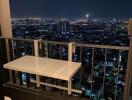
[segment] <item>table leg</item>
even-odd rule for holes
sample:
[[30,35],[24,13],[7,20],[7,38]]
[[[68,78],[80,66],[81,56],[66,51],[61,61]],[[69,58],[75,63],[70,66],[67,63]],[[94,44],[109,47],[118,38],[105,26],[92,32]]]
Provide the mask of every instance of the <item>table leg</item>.
[[26,73],[27,81],[26,79],[27,87],[30,87],[30,77],[29,73]]
[[71,95],[72,89],[72,79],[70,78],[68,82],[68,95]]
[[12,71],[12,74],[13,84],[16,84],[16,72],[14,71]]
[[23,85],[22,74],[22,72],[18,72],[19,78],[19,82],[20,86]]
[[82,87],[82,68],[80,68],[80,90]]
[[9,70],[9,77],[11,82],[13,82],[12,70]]
[[16,84],[16,74],[14,70],[9,70],[9,75],[10,81],[14,84]]
[[36,82],[36,87],[39,88],[40,86],[40,76],[38,75],[36,75],[36,80],[37,84]]

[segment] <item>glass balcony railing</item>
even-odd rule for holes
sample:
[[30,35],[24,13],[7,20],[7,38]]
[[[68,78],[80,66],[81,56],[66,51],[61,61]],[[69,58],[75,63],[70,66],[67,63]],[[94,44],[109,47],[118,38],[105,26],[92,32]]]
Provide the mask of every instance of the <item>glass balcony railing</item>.
[[[69,60],[75,62],[81,62],[82,64],[81,70],[72,78],[73,90],[72,94],[70,95],[74,96],[88,99],[93,100],[124,100],[125,94],[125,89],[127,88],[128,82],[127,84],[128,77],[126,76],[129,71],[127,71],[128,67],[128,59],[129,47],[104,45],[86,44],[73,43],[63,42],[50,41],[40,40],[24,39],[10,38],[6,38],[0,37],[0,42],[3,43],[6,51],[5,55],[7,59],[8,62],[12,61],[25,55],[31,55],[35,56],[36,50],[37,49],[39,56],[39,57],[43,57],[56,59],[63,60]],[[33,90],[31,89],[37,90],[34,80],[36,80],[36,76],[32,74],[19,72],[15,71],[11,70],[13,71],[9,71],[9,78],[10,79],[6,78],[6,84],[10,84],[12,86],[16,86],[20,88],[27,88]],[[64,81],[47,77],[40,76],[40,80],[46,83],[46,87],[42,84],[39,90],[58,93],[59,95],[63,95],[67,96],[67,91],[55,88],[58,87],[67,87],[67,83]],[[51,83],[54,88],[51,88]],[[4,60],[3,64],[7,62],[5,61]],[[7,73],[6,76],[8,76]]]

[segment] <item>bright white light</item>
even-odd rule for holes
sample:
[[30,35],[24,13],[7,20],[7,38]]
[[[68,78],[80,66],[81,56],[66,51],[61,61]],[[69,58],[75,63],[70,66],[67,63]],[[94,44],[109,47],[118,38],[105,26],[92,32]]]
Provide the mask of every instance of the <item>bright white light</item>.
[[23,51],[22,56],[25,56],[25,52],[24,53]]
[[86,14],[87,19],[90,15],[88,14]]
[[114,61],[116,61],[116,58],[113,58]]

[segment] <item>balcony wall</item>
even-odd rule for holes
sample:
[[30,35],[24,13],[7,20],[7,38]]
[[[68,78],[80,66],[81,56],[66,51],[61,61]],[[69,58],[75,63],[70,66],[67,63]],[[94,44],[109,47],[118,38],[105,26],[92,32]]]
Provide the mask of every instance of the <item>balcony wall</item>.
[[11,38],[12,37],[12,33],[11,20],[10,11],[9,0],[0,0],[0,19],[2,34],[2,36],[6,37],[10,37]]

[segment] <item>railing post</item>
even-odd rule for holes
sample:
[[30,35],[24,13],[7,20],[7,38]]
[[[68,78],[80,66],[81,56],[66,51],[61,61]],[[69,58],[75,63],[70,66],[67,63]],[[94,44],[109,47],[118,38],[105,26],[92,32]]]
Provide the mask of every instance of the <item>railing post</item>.
[[49,57],[48,52],[48,44],[46,40],[44,44],[45,44],[45,52],[47,59]]
[[[39,48],[38,43],[39,41],[38,40],[34,40],[34,47],[35,57],[39,57],[39,53],[38,46]],[[37,82],[36,87],[40,87],[40,76],[38,75],[36,75],[36,80]]]
[[[11,58],[10,54],[9,41],[8,39],[5,39],[6,45],[6,51],[7,57],[7,61],[10,62]],[[9,70],[9,77],[11,82],[13,82],[13,79],[12,72],[13,71]]]
[[129,56],[128,60],[129,59],[131,63],[130,62],[129,68],[130,66],[130,76],[129,81],[130,79],[129,84],[129,88],[128,86],[129,90],[128,97],[129,95],[132,99],[132,19],[130,19],[129,21],[128,32],[129,30],[129,34],[131,37],[130,43],[130,47],[129,51],[130,49],[129,53],[130,52]]
[[10,54],[9,44],[9,40],[7,39],[5,39],[6,43],[6,49],[7,57],[8,63],[11,59]]
[[[73,49],[74,44],[73,43],[69,43],[68,46],[68,61],[72,62],[72,59],[73,55],[72,57]],[[72,85],[72,80],[70,76],[68,83],[68,94],[71,95],[72,89],[71,91]]]
[[[130,94],[130,98],[132,99],[132,72],[131,73],[130,78],[130,82],[131,86],[130,87],[130,92],[129,90]],[[131,70],[132,71],[132,67]]]
[[72,61],[72,56],[73,58],[72,53],[75,52],[75,44],[73,43],[69,43],[68,46],[68,61]]
[[128,34],[132,36],[132,17],[130,20],[129,18],[128,27]]
[[34,48],[35,56],[38,57],[39,57],[39,53],[38,48],[39,47],[38,44],[39,41],[38,40],[34,40]]
[[131,37],[130,38],[130,43],[128,57],[127,69],[126,78],[126,82],[125,89],[124,100],[129,100],[130,92],[130,88],[132,84],[131,82],[130,84],[131,80],[130,82],[131,79],[130,79],[132,76],[132,71],[131,73],[132,69],[132,19],[130,19],[129,22],[128,28],[128,32]]
[[130,43],[130,49],[128,50],[131,50],[130,53],[129,57],[130,63],[131,61],[129,68],[130,66],[130,76],[129,81],[130,79],[129,84],[129,94],[127,95],[131,96],[132,99],[132,20],[131,18],[129,21],[129,35],[131,36]]

